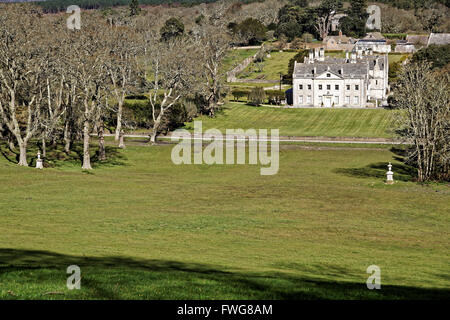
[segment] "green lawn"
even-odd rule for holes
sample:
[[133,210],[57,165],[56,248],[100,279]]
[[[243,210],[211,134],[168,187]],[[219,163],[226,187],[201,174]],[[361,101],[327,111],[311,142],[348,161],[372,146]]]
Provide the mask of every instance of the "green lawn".
[[[389,138],[394,134],[390,130],[390,124],[392,120],[392,111],[381,109],[315,109],[311,108],[293,109],[287,109],[267,107],[254,107],[239,103],[228,103],[224,107],[222,112],[212,119],[206,116],[202,116],[194,120],[203,120],[203,129],[216,128],[221,130],[238,128],[247,129],[251,128],[260,129],[280,129],[280,135],[289,136],[313,136],[336,137],[374,137]],[[193,127],[193,123],[187,123],[185,127],[189,129]]]
[[230,50],[227,54],[225,58],[223,60],[222,68],[227,71],[231,70],[247,58],[252,56],[258,52],[258,49],[238,49],[234,50]]
[[[311,149],[290,145],[281,145],[279,174],[271,176],[261,176],[257,165],[174,165],[170,160],[171,146],[133,146],[129,140],[128,148],[120,152],[110,147],[116,154],[107,164],[95,166],[95,170],[89,173],[82,172],[77,157],[61,166],[40,171],[32,168],[21,168],[0,156],[0,244],[0,299],[109,299],[113,298],[154,299],[383,299],[449,298],[449,213],[450,187],[443,185],[419,185],[411,181],[410,171],[396,160],[396,155],[386,149]],[[73,264],[81,266],[81,290],[69,291],[66,287],[66,268]],[[366,289],[366,268],[373,263],[381,268],[382,290]],[[387,161],[392,161],[398,182],[391,186],[383,184]],[[2,144],[2,153],[12,159]]]
[[271,52],[271,58],[266,58],[263,64],[264,66],[262,72],[258,72],[258,71],[254,63],[251,63],[238,77],[242,79],[253,79],[276,80],[280,80],[280,73],[285,74],[287,73],[288,69],[289,60],[295,56],[297,52]]

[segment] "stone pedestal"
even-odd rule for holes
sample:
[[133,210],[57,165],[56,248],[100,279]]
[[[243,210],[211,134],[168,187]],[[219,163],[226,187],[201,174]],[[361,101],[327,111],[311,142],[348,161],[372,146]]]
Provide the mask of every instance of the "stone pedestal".
[[386,182],[388,184],[394,184],[393,175],[394,173],[392,171],[392,167],[391,163],[389,163],[388,168],[388,172],[386,173],[387,177]]
[[41,156],[40,152],[38,152],[37,157],[38,157],[36,161],[36,168],[41,169],[43,169],[43,160],[40,158]]

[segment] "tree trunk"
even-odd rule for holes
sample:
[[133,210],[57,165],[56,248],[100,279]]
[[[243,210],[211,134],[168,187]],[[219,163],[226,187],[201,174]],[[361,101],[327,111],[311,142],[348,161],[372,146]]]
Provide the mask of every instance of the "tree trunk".
[[18,141],[20,153],[18,166],[28,166],[27,159],[27,142],[23,141]]
[[8,140],[9,148],[11,151],[15,151],[16,150],[13,137],[10,135],[8,135]]
[[99,126],[98,136],[99,138],[99,161],[103,161],[106,160],[106,155],[104,139],[104,125],[102,120]]
[[66,122],[64,132],[64,137],[65,145],[64,149],[67,154],[70,152],[71,143],[71,139],[70,126],[69,122]]
[[41,145],[42,151],[42,155],[45,160],[46,156],[46,143],[45,138],[42,138],[42,147]]
[[90,161],[90,153],[89,142],[90,138],[89,121],[85,119],[84,123],[83,134],[83,162],[82,169],[86,170],[90,170],[92,169]]
[[115,133],[115,141],[117,141],[119,140],[122,128],[122,119],[123,107],[123,103],[119,101],[117,116],[117,123]]
[[124,136],[124,134],[122,130],[119,135],[119,148],[125,149]]
[[153,131],[150,137],[150,141],[152,145],[155,145],[156,143],[157,137],[156,139],[157,134],[156,131]]
[[157,136],[163,115],[163,111],[162,110],[154,122],[153,127],[152,133],[150,137],[150,141],[152,145],[158,144],[157,143]]

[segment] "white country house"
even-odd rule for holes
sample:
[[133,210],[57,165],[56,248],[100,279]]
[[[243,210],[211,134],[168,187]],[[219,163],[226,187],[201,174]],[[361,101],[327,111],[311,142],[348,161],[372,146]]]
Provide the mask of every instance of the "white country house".
[[322,48],[310,52],[304,63],[295,63],[293,75],[293,107],[322,107],[326,108],[335,107],[360,107],[377,106],[386,102],[388,90],[388,59],[387,55],[373,55],[372,52],[352,52],[350,57],[348,52],[346,58],[339,58],[325,57],[324,49]]

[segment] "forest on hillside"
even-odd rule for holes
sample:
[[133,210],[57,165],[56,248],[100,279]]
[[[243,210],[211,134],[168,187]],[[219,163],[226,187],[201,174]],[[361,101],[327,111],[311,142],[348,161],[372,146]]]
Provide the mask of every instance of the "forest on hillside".
[[[128,5],[130,2],[130,0],[76,0],[78,1],[70,0],[50,0],[46,1],[38,2],[45,12],[54,12],[63,11],[71,5],[75,4],[84,9],[96,9],[115,6],[119,6]],[[208,3],[215,2],[218,0],[139,0],[139,3],[143,5],[160,5],[164,4],[171,5],[182,5],[187,6],[196,5],[202,3]],[[237,2],[248,3],[254,2],[260,0],[240,0]]]
[[[77,0],[74,4],[74,0],[48,0],[46,1],[38,2],[46,12],[54,12],[63,11],[71,5],[75,4],[84,9],[95,9],[108,7],[128,5],[131,0]],[[376,2],[387,4],[400,9],[413,9],[426,8],[436,3],[439,3],[450,7],[450,0],[377,0]],[[163,4],[174,5],[182,5],[187,6],[196,5],[200,3],[209,3],[219,1],[217,0],[139,0],[139,3],[143,5],[159,5]],[[235,2],[247,3],[256,2],[263,2],[263,0],[236,0]],[[297,1],[300,3],[303,1]],[[15,1],[19,0],[12,0]]]

